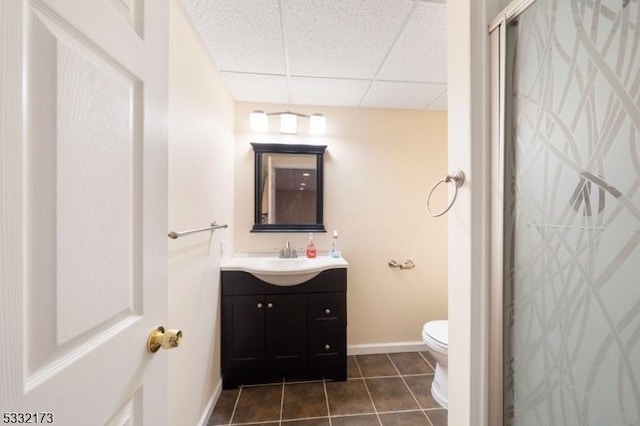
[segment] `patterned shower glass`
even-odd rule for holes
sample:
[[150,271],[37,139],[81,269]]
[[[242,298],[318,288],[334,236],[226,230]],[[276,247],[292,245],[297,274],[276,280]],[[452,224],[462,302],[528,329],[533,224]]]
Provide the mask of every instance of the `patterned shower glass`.
[[640,5],[638,0],[537,0],[507,27],[507,110],[505,182],[505,317],[504,416],[506,426],[640,425]]

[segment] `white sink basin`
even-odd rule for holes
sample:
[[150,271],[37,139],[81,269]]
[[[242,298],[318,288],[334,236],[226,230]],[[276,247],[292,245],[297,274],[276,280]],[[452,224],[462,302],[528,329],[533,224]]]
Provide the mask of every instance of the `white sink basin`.
[[296,285],[309,280],[325,270],[337,268],[348,268],[348,262],[342,258],[335,258],[328,256],[319,256],[315,258],[297,257],[299,258],[279,258],[274,256],[262,255],[236,255],[221,264],[221,270],[226,271],[242,271],[247,272],[268,283],[280,286],[287,286]]

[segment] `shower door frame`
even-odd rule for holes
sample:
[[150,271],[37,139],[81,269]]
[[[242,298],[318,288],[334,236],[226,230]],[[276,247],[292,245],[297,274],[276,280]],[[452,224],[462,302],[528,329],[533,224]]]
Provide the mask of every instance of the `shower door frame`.
[[507,25],[537,0],[514,0],[499,13],[490,24],[488,30],[490,41],[490,108],[491,122],[490,126],[491,156],[491,235],[490,270],[489,347],[489,403],[488,412],[490,425],[503,426],[504,414],[503,368],[504,364],[504,319],[503,315],[504,299],[504,252],[505,248],[504,219],[504,207],[509,204],[505,199],[505,158],[506,130],[510,119],[506,106],[507,101],[506,92],[509,76],[506,72],[507,44]]

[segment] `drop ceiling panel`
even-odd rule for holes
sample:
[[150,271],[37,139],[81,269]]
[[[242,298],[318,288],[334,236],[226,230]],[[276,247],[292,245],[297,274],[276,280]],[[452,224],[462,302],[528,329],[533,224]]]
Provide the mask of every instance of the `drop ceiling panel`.
[[286,77],[282,76],[240,73],[222,72],[222,76],[231,93],[236,101],[251,102],[274,103],[289,103],[287,87]]
[[396,82],[386,82],[376,81],[372,86],[365,97],[361,105],[363,107],[386,108],[409,109],[424,109],[440,96],[447,89],[445,84],[416,83]]
[[392,45],[397,33],[402,27],[414,2],[410,0],[347,0],[335,1],[297,0],[282,3],[287,7],[283,10],[286,52],[288,58],[290,74],[296,76],[313,76],[347,78],[373,78]]
[[428,105],[427,109],[429,110],[440,111],[447,111],[448,105],[447,98],[448,100],[447,93],[446,89],[444,93],[443,93],[429,105]]
[[446,5],[443,0],[181,0],[203,42],[224,78],[234,99],[249,102],[309,104],[333,106],[357,106],[387,108],[446,109],[446,96],[439,98],[446,90]]
[[446,57],[447,42],[446,37],[446,4],[442,3],[419,2],[415,13],[410,19],[377,77],[381,80],[392,80],[437,83],[445,83],[447,78]]
[[266,74],[282,74],[286,72],[284,57],[279,4],[278,0],[210,0],[206,1],[184,0],[184,4],[187,11],[220,70],[229,71],[259,72]]
[[369,85],[369,80],[363,80],[331,79],[302,77],[291,77],[289,83],[291,102],[295,104],[308,105],[327,105],[347,107],[357,107]]

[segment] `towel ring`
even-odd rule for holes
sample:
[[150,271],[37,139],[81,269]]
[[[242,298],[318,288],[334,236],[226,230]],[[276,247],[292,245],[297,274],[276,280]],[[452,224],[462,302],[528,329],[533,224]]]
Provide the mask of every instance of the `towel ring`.
[[[456,199],[459,187],[463,185],[465,178],[464,173],[460,170],[454,170],[451,175],[447,175],[442,179],[437,182],[430,191],[427,197],[426,202],[426,210],[429,215],[433,217],[438,217],[443,215],[450,210],[454,203]],[[442,212],[438,213],[433,213],[429,206],[430,199],[435,189],[442,183],[448,183],[450,182],[453,181],[455,190],[453,197],[446,208]]]

